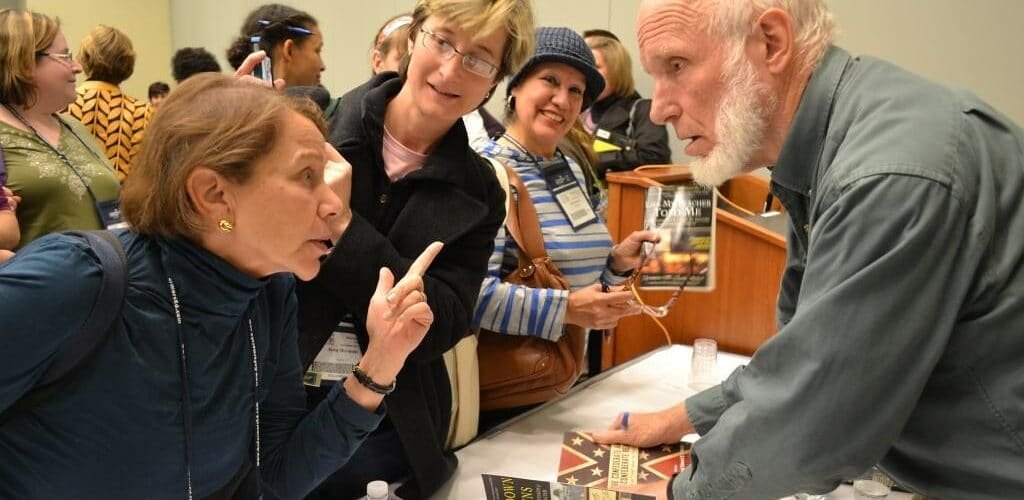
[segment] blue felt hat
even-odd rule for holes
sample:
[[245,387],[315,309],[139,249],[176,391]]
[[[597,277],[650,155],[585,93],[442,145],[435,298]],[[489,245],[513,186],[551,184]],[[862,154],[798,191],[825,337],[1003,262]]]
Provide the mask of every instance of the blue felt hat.
[[536,45],[535,52],[519,70],[509,78],[506,90],[508,95],[536,65],[545,62],[558,62],[566,64],[580,71],[584,77],[586,88],[584,93],[583,110],[588,109],[605,87],[605,80],[597,69],[591,49],[580,35],[568,28],[562,27],[542,27],[536,29]]

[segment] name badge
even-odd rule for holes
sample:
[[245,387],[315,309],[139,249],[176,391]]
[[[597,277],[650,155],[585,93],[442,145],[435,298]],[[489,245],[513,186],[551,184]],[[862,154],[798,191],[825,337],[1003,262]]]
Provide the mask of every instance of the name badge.
[[549,190],[553,193],[555,201],[568,220],[573,229],[577,230],[597,221],[597,217],[583,189],[579,184],[568,163],[564,158],[540,162],[539,167]]
[[125,228],[129,225],[123,220],[120,209],[119,197],[110,200],[100,201],[96,203],[97,210],[100,216],[104,227],[109,230]]
[[351,318],[347,318],[338,324],[334,331],[314,360],[304,376],[304,385],[319,387],[325,382],[335,382],[348,376],[362,357],[362,353]]

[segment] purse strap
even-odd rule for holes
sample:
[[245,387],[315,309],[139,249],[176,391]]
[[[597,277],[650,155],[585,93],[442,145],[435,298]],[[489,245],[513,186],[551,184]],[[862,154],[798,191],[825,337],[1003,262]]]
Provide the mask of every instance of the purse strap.
[[515,188],[517,195],[511,201],[511,209],[506,224],[509,234],[516,242],[521,250],[530,261],[540,258],[547,258],[547,253],[544,244],[543,236],[535,207],[525,185],[519,176],[512,168],[505,166],[509,176],[510,184]]

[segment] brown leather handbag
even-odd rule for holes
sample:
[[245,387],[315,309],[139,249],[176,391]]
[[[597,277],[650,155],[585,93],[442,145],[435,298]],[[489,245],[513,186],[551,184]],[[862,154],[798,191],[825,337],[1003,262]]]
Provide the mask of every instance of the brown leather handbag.
[[[485,330],[480,331],[478,348],[481,410],[492,410],[516,407],[544,402],[566,393],[578,379],[585,364],[584,354],[586,339],[586,329],[575,325],[566,325],[563,335],[555,342],[536,337],[498,333]],[[569,289],[568,282],[546,253],[543,237],[535,208],[523,182],[511,168],[506,167],[511,183],[519,197],[512,197],[506,227],[508,234],[519,245],[518,268],[505,277],[502,281],[534,288]]]

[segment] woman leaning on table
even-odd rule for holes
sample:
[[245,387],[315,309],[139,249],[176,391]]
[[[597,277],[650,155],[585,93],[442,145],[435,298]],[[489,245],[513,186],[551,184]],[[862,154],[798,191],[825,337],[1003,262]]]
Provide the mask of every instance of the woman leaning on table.
[[[613,246],[608,230],[592,209],[584,189],[584,174],[574,160],[559,150],[558,144],[604,87],[604,81],[595,67],[593,56],[581,37],[567,28],[537,28],[536,51],[520,71],[509,79],[506,112],[507,133],[486,145],[481,153],[511,167],[523,182],[536,209],[548,255],[568,280],[572,290],[533,289],[502,282],[502,278],[515,269],[519,250],[503,227],[498,234],[476,307],[473,326],[514,335],[530,335],[557,342],[567,323],[593,329],[612,328],[622,316],[638,314],[640,310],[632,301],[631,292],[618,288],[602,292],[609,285],[621,282],[640,262],[641,242],[657,240],[652,232],[634,232],[618,245]],[[551,188],[552,183],[557,185],[560,195],[556,199]]]
[[[339,110],[330,121],[331,142],[352,166],[352,224],[315,280],[299,287],[300,348],[305,364],[318,358],[311,381],[341,374],[318,371],[319,366],[344,366],[345,359],[329,360],[336,340],[354,351],[365,348],[364,314],[374,286],[373,268],[386,265],[402,275],[412,258],[430,241],[441,240],[446,246],[424,278],[426,297],[436,321],[399,376],[397,388],[387,399],[389,411],[384,423],[359,450],[356,457],[320,490],[324,498],[349,498],[363,495],[369,479],[406,480],[398,495],[404,498],[427,498],[450,478],[457,463],[454,454],[444,449],[451,415],[451,388],[442,356],[470,331],[473,307],[497,231],[504,218],[504,195],[489,163],[469,148],[461,116],[480,105],[502,77],[516,69],[531,51],[533,40],[533,13],[527,0],[419,0],[414,9],[408,39],[412,44],[399,73],[384,72],[344,96]],[[318,400],[325,388],[311,389],[311,402]]]
[[0,13],[0,141],[8,174],[7,187],[23,199],[16,212],[21,233],[19,246],[23,246],[48,233],[71,229],[99,229],[121,223],[118,208],[119,179],[93,137],[76,119],[64,119],[58,113],[76,100],[75,78],[83,70],[74,59],[57,20],[38,13],[3,8]]
[[[407,355],[421,341],[433,317],[417,290],[436,244],[393,289],[391,272],[374,268],[377,288],[367,306],[369,344],[359,364],[364,378],[352,377],[335,387],[320,404],[307,412],[297,349],[295,278],[310,279],[319,271],[319,261],[350,224],[343,170],[337,194],[324,181],[326,151],[320,111],[306,100],[291,100],[269,89],[208,73],[190,78],[173,92],[147,129],[147,139],[124,189],[124,213],[132,229],[114,232],[127,257],[127,288],[120,314],[98,349],[58,391],[34,407],[9,415],[0,426],[0,498],[169,498],[300,498],[345,462],[384,416],[380,388],[393,382]],[[96,303],[105,270],[93,249],[75,236],[56,234],[37,239],[0,268],[0,413],[11,408],[38,381],[96,307],[115,307]]]

